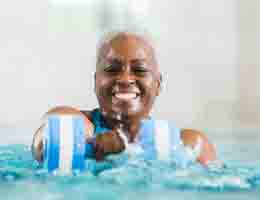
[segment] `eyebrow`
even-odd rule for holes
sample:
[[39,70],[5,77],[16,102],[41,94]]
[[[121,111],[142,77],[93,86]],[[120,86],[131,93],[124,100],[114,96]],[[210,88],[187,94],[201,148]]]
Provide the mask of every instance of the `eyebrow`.
[[[130,61],[132,63],[141,62],[145,62],[148,60],[145,58],[135,58]],[[111,62],[117,61],[118,62],[123,62],[122,59],[113,57],[109,57],[111,58],[107,58],[106,61]]]
[[144,58],[139,58],[141,59],[138,58],[136,59],[134,59],[130,61],[134,63],[139,62],[146,62],[148,60]]
[[118,62],[122,62],[122,59],[114,57],[109,57],[111,58],[106,58],[106,61],[109,62],[116,62],[114,61]]

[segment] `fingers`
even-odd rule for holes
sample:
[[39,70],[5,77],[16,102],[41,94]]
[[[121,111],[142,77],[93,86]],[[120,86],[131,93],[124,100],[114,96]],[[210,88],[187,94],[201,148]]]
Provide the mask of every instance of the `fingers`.
[[103,133],[104,134],[97,135],[94,146],[95,150],[96,160],[98,161],[103,160],[105,156],[111,154],[118,153],[122,152],[125,148],[124,142],[122,139],[116,132],[112,131],[111,132]]
[[33,141],[31,146],[31,150],[34,157],[38,162],[43,162],[43,134],[42,132],[45,126],[45,124],[43,124],[36,132],[33,137]]
[[96,161],[100,161],[104,160],[105,154],[104,149],[102,145],[99,144],[101,143],[97,143],[95,146],[95,157]]

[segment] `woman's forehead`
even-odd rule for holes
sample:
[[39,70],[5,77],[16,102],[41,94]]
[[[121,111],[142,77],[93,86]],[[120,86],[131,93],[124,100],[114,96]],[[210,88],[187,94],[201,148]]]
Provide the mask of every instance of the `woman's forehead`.
[[112,58],[125,59],[154,59],[154,53],[153,49],[151,45],[148,41],[141,37],[131,34],[123,34],[123,33],[106,42],[101,46],[99,53],[99,58],[108,59]]

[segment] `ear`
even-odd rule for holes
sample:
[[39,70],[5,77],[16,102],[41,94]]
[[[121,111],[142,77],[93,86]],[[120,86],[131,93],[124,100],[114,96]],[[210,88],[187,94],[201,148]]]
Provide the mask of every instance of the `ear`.
[[162,75],[160,72],[159,77],[157,80],[157,89],[156,96],[160,96],[159,95],[162,89],[162,82],[163,80]]

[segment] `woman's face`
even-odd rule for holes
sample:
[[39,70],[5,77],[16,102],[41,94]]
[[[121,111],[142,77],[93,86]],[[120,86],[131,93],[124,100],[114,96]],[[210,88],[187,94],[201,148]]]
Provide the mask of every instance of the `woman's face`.
[[160,76],[152,47],[143,39],[134,35],[121,34],[116,37],[108,43],[103,45],[99,53],[97,65],[97,70],[95,76],[95,90],[101,110],[104,115],[115,116],[118,114],[131,118],[142,118],[148,116],[154,102],[155,98],[159,93],[160,83]]

